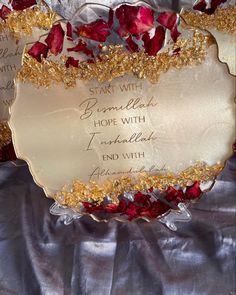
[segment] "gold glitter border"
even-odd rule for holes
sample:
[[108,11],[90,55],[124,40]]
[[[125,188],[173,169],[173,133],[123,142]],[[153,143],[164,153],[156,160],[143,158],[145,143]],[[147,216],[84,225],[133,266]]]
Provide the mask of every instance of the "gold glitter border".
[[10,143],[11,141],[11,131],[9,127],[7,122],[5,121],[1,121],[0,124],[0,149],[4,146]]
[[184,20],[186,23],[188,25],[202,29],[216,28],[218,31],[223,32],[230,34],[232,34],[236,33],[236,6],[229,6],[231,7],[223,8],[217,8],[217,9],[214,14],[210,15],[203,13],[199,13],[191,11],[183,11],[180,15]]
[[9,31],[12,36],[17,39],[20,39],[21,36],[31,36],[33,33],[33,29],[36,28],[47,30],[51,28],[56,19],[57,14],[49,9],[47,12],[43,12],[40,8],[36,6],[36,7],[26,9],[22,11],[12,11],[6,20],[0,22],[0,32]]
[[169,186],[180,186],[181,188],[185,188],[197,181],[204,182],[213,181],[218,174],[222,171],[224,165],[218,164],[209,166],[201,162],[199,162],[176,175],[171,172],[164,173],[166,174],[154,175],[141,174],[136,178],[132,178],[128,176],[124,176],[117,179],[107,180],[101,185],[99,185],[95,182],[91,182],[87,184],[81,182],[77,180],[74,181],[71,186],[65,185],[61,191],[57,192],[53,197],[56,201],[62,205],[70,208],[79,209],[84,201],[101,203],[105,197],[109,196],[114,204],[118,202],[118,197],[126,192],[133,191],[142,191],[147,190],[152,187],[161,191],[165,191]]
[[[166,72],[172,68],[179,69],[187,66],[200,64],[204,61],[207,54],[207,49],[212,43],[211,37],[195,30],[192,37],[187,39],[179,38],[167,51],[159,53],[153,57],[148,55],[143,51],[131,53],[124,49],[122,45],[111,45],[103,48],[102,52],[98,56],[93,63],[81,62],[78,68],[70,66],[66,69],[65,62],[66,57],[62,57],[62,61],[57,62],[43,59],[41,63],[27,54],[24,55],[23,63],[22,67],[18,73],[17,78],[23,82],[30,82],[40,87],[48,87],[56,83],[62,83],[67,87],[75,87],[77,79],[82,80],[91,80],[95,78],[100,82],[111,81],[115,78],[123,76],[127,74],[132,74],[141,79],[146,79],[153,83],[157,82],[161,74]],[[180,48],[179,54],[173,54],[173,51]]]

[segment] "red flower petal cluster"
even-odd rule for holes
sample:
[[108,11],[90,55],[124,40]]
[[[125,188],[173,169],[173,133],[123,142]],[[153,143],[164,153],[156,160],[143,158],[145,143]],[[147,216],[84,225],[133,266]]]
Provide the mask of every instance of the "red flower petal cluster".
[[101,42],[105,42],[108,36],[110,35],[109,26],[107,22],[101,19],[99,19],[95,21],[88,24],[78,26],[77,29],[77,35],[80,36],[96,41]]
[[0,18],[4,20],[6,20],[11,11],[12,10],[7,7],[8,6],[3,5],[0,10]]
[[65,33],[60,23],[53,25],[45,41],[47,44],[52,54],[57,55],[62,52],[63,48],[64,38]]
[[213,14],[217,8],[219,6],[223,3],[227,2],[227,0],[211,0],[211,2],[209,6],[207,4],[206,0],[199,0],[193,7],[193,9],[209,14]]
[[147,7],[141,6],[134,6],[128,5],[124,4],[126,5],[121,5],[116,11],[116,16],[119,22],[120,26],[118,30],[118,34],[122,37],[130,35],[128,34],[135,35],[139,35],[144,33],[150,30],[154,25],[154,11],[151,9]]
[[[111,213],[118,213],[122,215],[127,215],[129,221],[135,218],[141,217],[156,218],[167,212],[170,208],[169,206],[158,199],[155,201],[151,201],[151,196],[140,192],[137,192],[134,196],[134,201],[130,201],[123,199],[121,199],[118,205],[114,204],[102,204],[98,205],[87,202],[82,203],[86,212],[91,214],[96,212]],[[202,192],[200,188],[199,182],[196,181],[192,186],[187,187],[185,194],[182,190],[178,190],[170,186],[165,193],[164,196],[166,200],[177,206],[181,202],[186,202],[190,200],[195,200],[199,198]],[[149,190],[152,191],[152,189]]]
[[47,57],[48,51],[49,49],[47,45],[38,41],[39,42],[37,42],[28,50],[28,54],[33,57],[39,62],[43,61],[42,60],[42,57],[45,58]]
[[12,3],[11,3],[14,10],[23,10],[37,4],[36,0],[13,0]]

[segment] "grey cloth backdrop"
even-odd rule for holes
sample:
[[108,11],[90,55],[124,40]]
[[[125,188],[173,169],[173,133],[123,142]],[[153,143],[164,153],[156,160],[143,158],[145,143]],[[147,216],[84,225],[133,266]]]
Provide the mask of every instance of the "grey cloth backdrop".
[[[193,217],[191,223],[178,223],[178,232],[172,232],[158,222],[147,223],[143,221],[138,221],[124,224],[114,221],[107,223],[95,223],[89,217],[85,217],[66,226],[56,217],[49,214],[49,208],[53,201],[45,198],[43,192],[33,181],[26,164],[22,161],[4,163],[0,164],[0,295],[234,295],[236,287],[235,273],[236,269],[236,233],[235,229],[236,219],[236,153],[228,162],[223,172],[218,178],[213,190],[209,193],[204,195],[201,200],[190,208]],[[69,18],[72,10],[77,8],[81,1],[65,1],[61,0],[61,4],[54,1],[47,2],[63,15]],[[180,6],[178,1],[153,1],[152,3],[171,7],[177,10]]]
[[193,217],[191,223],[178,223],[178,232],[173,232],[157,222],[148,223],[143,221],[132,222],[124,224],[114,221],[107,223],[95,223],[89,217],[85,217],[66,226],[56,217],[49,214],[49,208],[53,201],[45,198],[43,191],[34,183],[28,169],[22,162],[0,164],[0,295],[234,295],[236,286],[235,275],[236,249],[236,234],[235,230],[236,216],[235,210],[236,186],[236,153],[227,163],[225,170],[218,178],[213,190],[209,193],[204,195],[201,200],[190,208]]

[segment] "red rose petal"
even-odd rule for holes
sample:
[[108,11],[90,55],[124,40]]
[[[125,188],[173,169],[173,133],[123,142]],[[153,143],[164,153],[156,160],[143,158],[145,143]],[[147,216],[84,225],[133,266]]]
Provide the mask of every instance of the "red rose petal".
[[210,6],[211,7],[207,8],[207,4],[205,0],[201,0],[197,2],[193,7],[193,9],[203,12],[205,12],[205,13],[210,15],[214,13],[218,6],[222,4],[223,3],[227,2],[227,0],[211,0]]
[[7,7],[8,6],[3,5],[0,10],[0,18],[4,20],[6,20],[11,11],[12,10]]
[[202,0],[198,1],[195,5],[194,3],[193,9],[196,10],[203,12],[204,12],[207,6],[207,4],[205,0]]
[[151,40],[150,36],[151,35],[147,32],[143,34],[142,39],[144,43],[145,44],[149,44],[147,43]]
[[181,50],[180,48],[175,48],[177,49],[173,50],[172,56],[176,56],[179,55],[179,54]]
[[132,52],[138,52],[139,50],[139,45],[138,47],[137,43],[135,43],[131,35],[126,39],[126,43],[128,44],[127,49]]
[[66,26],[67,30],[66,36],[70,39],[72,39],[72,34],[73,30],[72,26],[70,22],[68,22]]
[[51,29],[48,36],[45,40],[52,54],[57,55],[62,52],[63,48],[64,36],[65,33],[61,26],[61,24],[55,24]]
[[84,202],[82,203],[86,211],[87,212],[91,214],[96,212],[103,211],[103,207],[102,205],[98,205],[98,206],[93,204],[89,202]]
[[148,195],[145,195],[140,192],[139,192],[135,194],[134,197],[134,202],[138,203],[144,206],[149,206],[151,203],[150,198],[152,198]]
[[66,62],[66,66],[68,69],[70,65],[74,67],[77,67],[78,69],[79,61],[80,60],[77,60],[72,57],[68,57],[67,61]]
[[105,42],[108,36],[110,35],[108,23],[101,19],[100,19],[91,23],[83,25],[78,26],[77,29],[77,35],[80,36],[96,41],[101,42]]
[[42,58],[42,57],[46,58],[48,53],[49,48],[48,47],[48,46],[40,42],[36,42],[28,51],[28,54],[33,57],[39,62],[41,62]]
[[217,7],[223,3],[224,3],[228,0],[211,0],[211,8],[215,10],[217,9]]
[[188,187],[187,188],[185,194],[186,199],[194,200],[195,199],[199,198],[202,192],[200,188],[200,185],[198,181],[196,181],[192,186]]
[[138,213],[139,208],[140,207],[136,205],[132,202],[130,202],[127,206],[125,213],[128,217],[128,221],[129,219],[130,221],[135,218],[139,216],[139,211]]
[[127,204],[125,200],[121,199],[118,206],[117,211],[121,213],[125,212],[127,207]]
[[233,152],[236,152],[236,142],[235,142],[232,147],[233,148]]
[[181,34],[178,30],[177,26],[175,26],[171,31],[171,37],[174,42],[176,42],[178,38]]
[[154,23],[154,11],[151,9],[147,7],[143,6],[132,6],[128,5],[124,4],[126,5],[121,5],[116,11],[116,16],[119,21],[120,26],[118,30],[118,34],[122,37],[130,35],[128,34],[135,35],[139,35],[144,33],[148,31],[153,27]]
[[109,11],[108,26],[110,29],[112,27],[114,20],[114,13],[113,9],[110,9]]
[[17,159],[14,149],[12,142],[7,145],[2,147],[2,149],[0,149],[0,162],[9,161],[13,161]]
[[73,51],[74,52],[82,52],[88,56],[89,55],[91,55],[93,58],[94,54],[93,56],[93,51],[87,47],[87,45],[84,41],[80,40],[79,40],[78,44],[74,47],[72,48],[68,48],[67,51],[69,52]]
[[165,38],[165,31],[163,27],[162,26],[158,26],[156,29],[154,37],[150,39],[150,37],[149,39],[145,33],[142,39],[144,43],[145,52],[149,55],[154,57],[163,46]]
[[37,4],[36,0],[13,0],[12,3],[11,3],[14,10],[23,10]]
[[107,204],[104,209],[106,213],[117,213],[118,209],[118,205],[114,204],[110,203],[112,204]]
[[174,203],[174,205],[178,205],[178,203],[183,202],[185,201],[185,197],[183,192],[182,190],[178,190],[172,187],[169,187],[166,192],[166,197],[165,195],[166,200]]
[[141,209],[140,215],[144,217],[152,218],[156,218],[161,215],[165,213],[170,209],[169,206],[164,203],[160,202],[162,201],[157,200],[157,201],[152,202],[150,206],[146,208]]
[[163,26],[171,31],[171,36],[174,42],[176,42],[177,39],[181,33],[179,31],[178,33],[177,23],[178,19],[178,15],[176,13],[172,12],[162,12],[157,19],[158,22]]
[[176,13],[172,12],[163,12],[158,16],[157,21],[166,28],[170,30],[171,30],[176,26],[178,17]]

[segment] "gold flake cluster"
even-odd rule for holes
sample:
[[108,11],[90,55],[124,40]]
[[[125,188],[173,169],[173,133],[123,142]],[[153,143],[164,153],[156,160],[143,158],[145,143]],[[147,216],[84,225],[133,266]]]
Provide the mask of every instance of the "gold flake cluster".
[[0,149],[4,146],[8,144],[9,142],[10,144],[11,138],[11,132],[9,127],[7,123],[8,122],[2,121],[0,123]]
[[[164,52],[159,53],[153,57],[148,55],[143,51],[131,53],[124,49],[122,45],[111,45],[103,48],[102,52],[98,56],[93,63],[81,62],[78,68],[70,66],[68,69],[65,65],[65,56],[63,61],[56,62],[48,59],[44,59],[40,62],[26,54],[25,54],[22,67],[18,74],[18,78],[24,82],[30,82],[39,86],[48,87],[52,84],[57,83],[64,83],[65,87],[72,87],[76,85],[76,80],[91,80],[95,78],[100,82],[109,81],[127,74],[132,74],[141,79],[146,79],[153,83],[157,82],[161,74],[167,72],[170,68],[179,69],[188,66],[201,64],[204,60],[207,54],[207,49],[209,45],[210,39],[209,35],[205,35],[195,30],[191,38],[187,39],[179,38],[169,49]],[[179,53],[173,54],[175,49],[180,49]]]
[[201,29],[204,29],[215,28],[219,31],[227,33],[232,34],[236,32],[236,6],[231,6],[227,8],[218,8],[215,12],[214,14],[210,15],[203,13],[202,14],[190,11],[184,11],[181,15],[187,24],[193,27],[197,27]]
[[191,166],[177,175],[170,172],[163,174],[152,176],[154,175],[141,174],[136,178],[132,178],[128,176],[123,176],[118,179],[109,179],[101,185],[99,185],[95,182],[91,182],[87,184],[81,182],[77,180],[73,182],[71,186],[66,186],[54,195],[54,199],[60,203],[61,205],[76,209],[81,209],[81,202],[95,202],[99,204],[103,201],[104,197],[110,197],[113,203],[118,203],[118,197],[126,192],[137,191],[143,191],[152,187],[161,191],[165,191],[169,186],[179,186],[182,188],[191,185],[196,181],[204,182],[213,181],[223,168],[223,166],[219,164],[209,166],[201,162],[199,162],[192,166]]
[[44,29],[47,30],[51,28],[56,18],[56,13],[53,12],[49,10],[47,12],[43,12],[40,8],[41,7],[35,7],[26,9],[22,11],[13,11],[9,14],[8,18],[4,21],[0,22],[0,32],[8,30],[13,37],[19,40],[21,36],[31,36],[34,28]]

